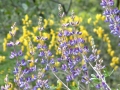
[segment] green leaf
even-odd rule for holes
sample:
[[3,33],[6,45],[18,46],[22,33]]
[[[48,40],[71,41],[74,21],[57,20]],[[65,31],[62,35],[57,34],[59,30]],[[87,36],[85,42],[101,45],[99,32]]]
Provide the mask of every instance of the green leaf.
[[95,78],[96,76],[94,74],[90,74],[92,75],[90,76]]
[[22,6],[25,12],[28,8],[27,4],[23,3]]

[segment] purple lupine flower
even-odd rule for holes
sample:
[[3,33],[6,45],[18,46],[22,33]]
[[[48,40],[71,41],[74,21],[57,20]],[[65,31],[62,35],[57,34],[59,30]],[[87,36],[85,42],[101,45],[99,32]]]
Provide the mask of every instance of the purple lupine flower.
[[27,83],[28,82],[31,82],[32,78],[30,76],[26,78]]
[[34,86],[32,90],[38,90],[38,87],[36,86]]
[[30,86],[28,83],[25,83],[25,85],[24,90],[30,90],[31,87]]
[[62,32],[59,32],[58,35],[60,37],[62,37]]
[[18,53],[18,56],[22,56],[23,54],[21,49]]
[[45,68],[46,71],[49,70],[50,66],[49,68],[49,64],[47,64]]
[[47,83],[43,86],[45,86],[45,88],[50,88],[50,87]]
[[76,40],[70,40],[69,43],[71,46],[75,45],[77,43]]
[[22,88],[25,86],[25,82],[19,82],[20,86],[19,84],[19,87]]
[[30,72],[36,71],[36,65],[32,67],[30,67]]
[[62,53],[66,56],[69,56],[70,53],[69,50],[66,50]]
[[95,60],[95,56],[92,54],[91,54],[88,59],[90,60],[88,61],[94,61]]
[[18,68],[16,67],[14,67],[14,69],[13,73],[16,74],[18,73]]
[[52,56],[52,53],[49,49],[47,53],[48,56]]
[[68,66],[70,69],[71,70],[75,67],[74,63],[70,60],[68,62]]
[[60,45],[61,48],[66,47],[67,47],[67,43],[65,42],[63,43],[62,41]]
[[23,66],[27,65],[26,61],[23,59],[21,62],[22,67]]
[[55,63],[53,58],[52,60],[51,58],[50,63],[50,64],[54,64]]
[[61,58],[57,58],[57,61],[60,62],[63,60]]
[[82,67],[83,72],[84,71],[87,71],[88,70],[86,65],[85,63]]
[[102,82],[102,87],[105,89],[107,89],[107,84],[106,86],[105,82]]
[[84,43],[86,41],[81,38],[79,38],[76,40],[78,44],[80,43]]
[[7,46],[12,47],[10,46],[14,46],[14,42],[10,41],[10,43],[7,43]]
[[61,69],[65,71],[67,70],[67,65],[66,64],[62,64],[62,65]]
[[23,74],[27,74],[31,72],[30,71],[28,68],[26,68],[23,70]]
[[73,79],[72,75],[67,75],[66,78],[66,82],[68,82],[72,80],[73,80]]
[[15,44],[15,45],[19,45],[20,43],[20,41],[16,41]]
[[85,52],[89,52],[89,50],[87,46],[84,46],[84,50]]
[[38,57],[37,60],[36,58],[34,62],[37,63],[38,61]]
[[43,46],[42,44],[42,49],[47,49],[47,45],[45,43]]
[[80,62],[81,60],[81,59],[78,55],[75,59],[76,62]]
[[53,67],[52,69],[54,72],[58,72],[59,71],[55,68],[57,67]]
[[44,60],[43,58],[41,61],[41,64],[45,64],[46,62],[45,58]]
[[78,76],[80,73],[80,69],[78,68],[75,69],[77,70],[73,70],[72,73],[72,74],[74,78]]
[[88,76],[84,75],[85,76],[82,76],[81,82],[85,83],[86,84],[90,83],[89,82]]
[[97,84],[96,87],[98,89],[102,88],[101,87],[100,84]]
[[41,57],[45,56],[45,55],[44,51],[41,51],[38,56]]
[[12,59],[17,56],[17,53],[15,52],[11,52],[11,56],[10,54],[9,58]]
[[79,48],[74,48],[73,51],[73,55],[77,55],[80,51],[79,52]]
[[109,27],[111,31],[112,34],[116,36],[120,37],[120,18],[119,13],[120,15],[120,10],[117,8],[112,8],[112,7],[114,4],[114,0],[102,0],[101,4],[100,5],[105,9],[103,15],[107,16],[106,17],[106,20],[105,21],[110,23]]
[[38,44],[37,46],[37,50],[38,49],[42,48],[42,45]]
[[64,32],[64,36],[70,36],[70,32],[66,30]]
[[82,33],[83,32],[76,31],[75,34],[81,35]]

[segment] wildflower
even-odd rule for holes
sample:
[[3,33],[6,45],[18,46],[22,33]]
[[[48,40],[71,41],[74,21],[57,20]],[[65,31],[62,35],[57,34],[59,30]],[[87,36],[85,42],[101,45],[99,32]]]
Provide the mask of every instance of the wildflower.
[[102,0],[102,2],[100,3],[103,8],[105,9],[103,14],[106,16],[106,20],[105,21],[110,23],[109,26],[110,29],[112,34],[119,37],[120,35],[120,27],[119,29],[120,25],[119,22],[120,24],[120,15],[119,17],[120,10],[117,8],[112,8],[113,4],[114,6],[114,2],[115,1],[111,0],[106,1],[108,0]]
[[88,22],[89,25],[90,23],[92,19],[93,18],[89,18],[87,22]]

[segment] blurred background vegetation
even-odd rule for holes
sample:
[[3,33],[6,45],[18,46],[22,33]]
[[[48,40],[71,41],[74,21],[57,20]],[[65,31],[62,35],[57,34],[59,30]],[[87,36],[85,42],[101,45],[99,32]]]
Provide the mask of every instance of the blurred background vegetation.
[[[15,60],[9,60],[10,51],[4,52],[2,51],[3,47],[2,46],[4,38],[6,37],[8,33],[11,29],[11,25],[15,22],[17,23],[17,27],[19,28],[18,37],[21,32],[22,32],[22,28],[23,24],[22,20],[25,16],[27,14],[32,22],[32,25],[29,29],[30,30],[32,30],[32,26],[38,25],[38,19],[40,16],[44,18],[43,19],[50,19],[52,14],[54,17],[54,25],[51,27],[47,27],[48,30],[45,31],[49,32],[52,27],[55,32],[56,28],[57,27],[59,22],[58,9],[58,4],[61,4],[65,13],[65,14],[69,16],[71,14],[72,10],[74,11],[75,15],[79,16],[83,18],[83,24],[91,35],[94,36],[95,40],[96,40],[95,43],[99,46],[96,48],[101,49],[101,55],[105,60],[105,65],[110,68],[106,68],[109,70],[113,70],[112,69],[110,66],[110,64],[112,57],[110,57],[107,53],[107,44],[103,43],[102,39],[98,38],[97,36],[93,31],[94,26],[87,23],[87,21],[89,18],[93,18],[93,21],[96,17],[96,14],[102,14],[103,11],[100,5],[101,0],[0,0],[0,40],[0,56],[3,56],[7,57],[6,58],[4,62],[0,62],[0,85],[4,84],[3,83],[4,78],[7,73],[8,73],[12,76],[10,76],[10,80],[13,80],[12,74],[12,70],[13,70],[15,64]],[[111,35],[109,35],[111,41],[111,45],[113,50],[116,51],[115,55],[119,57],[120,57],[120,48],[116,46],[118,42],[118,39],[115,37]],[[103,21],[100,21],[98,25],[99,26],[101,26],[105,30],[104,32],[108,34],[110,33],[109,31],[108,24]],[[119,76],[119,72],[115,72],[111,78],[109,80],[110,82],[114,80],[115,80],[115,84],[119,81],[116,77],[116,76],[118,77]],[[120,71],[119,69],[118,67],[118,71]],[[119,63],[118,66],[120,66]],[[5,57],[1,57],[3,58]],[[97,26],[96,27],[97,29]]]

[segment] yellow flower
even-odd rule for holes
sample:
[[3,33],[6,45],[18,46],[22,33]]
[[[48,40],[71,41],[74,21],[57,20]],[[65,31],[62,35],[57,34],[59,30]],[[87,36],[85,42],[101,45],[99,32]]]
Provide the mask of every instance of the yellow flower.
[[110,56],[113,56],[114,55],[114,51],[113,50],[110,52]]
[[60,66],[60,62],[56,61],[58,62],[55,62],[55,66],[58,67]]
[[24,51],[24,46],[21,46],[21,50]]
[[46,28],[48,24],[48,22],[45,18],[44,20],[44,28]]
[[39,87],[37,90],[41,90]]
[[0,63],[5,61],[5,56],[0,56]]
[[97,20],[92,23],[95,25],[98,23],[98,20]]
[[50,19],[49,20],[49,24],[51,27],[54,23],[54,21]]
[[13,84],[10,82],[8,82],[8,86],[9,84],[10,86],[8,90],[13,90]]
[[6,43],[3,43],[3,51],[6,51]]
[[28,56],[26,55],[24,56],[25,60],[28,60]]
[[116,66],[115,65],[114,70],[117,70],[118,68],[118,66]]
[[50,31],[50,34],[54,34],[54,30],[52,28]]
[[76,86],[74,85],[76,84],[73,80],[72,85],[72,86]]
[[28,66],[33,67],[34,66],[34,62],[32,62],[28,64],[30,65]]
[[28,42],[25,38],[23,44],[24,46],[28,46]]
[[89,25],[90,23],[92,19],[93,18],[89,18],[87,21]]
[[104,31],[101,27],[97,27],[99,28],[97,29],[92,30],[96,33],[97,33],[98,37],[101,38],[102,38],[102,35]]
[[115,66],[115,63],[111,62],[113,63],[110,63],[110,66],[113,67]]
[[101,20],[100,19],[102,15],[101,14],[97,14],[96,17],[97,20]]
[[25,21],[28,21],[29,17],[26,13],[25,17]]
[[102,50],[97,50],[97,54],[99,55],[101,51]]
[[104,21],[105,20],[105,16],[102,16],[101,19],[102,20]]
[[62,86],[62,82],[58,80],[57,83],[57,90],[61,90],[60,89]]
[[107,52],[110,54],[111,50],[112,52],[111,48],[108,48]]
[[7,39],[11,39],[11,36],[8,32],[7,37]]
[[31,27],[33,28],[33,32],[36,33],[38,31],[38,27]]
[[112,60],[113,63],[118,64],[119,64],[119,58],[117,57],[113,57]]
[[44,31],[43,36],[48,38],[49,40],[50,38],[50,34],[49,34],[45,32]]
[[111,44],[109,43],[107,44],[108,48],[111,48]]

